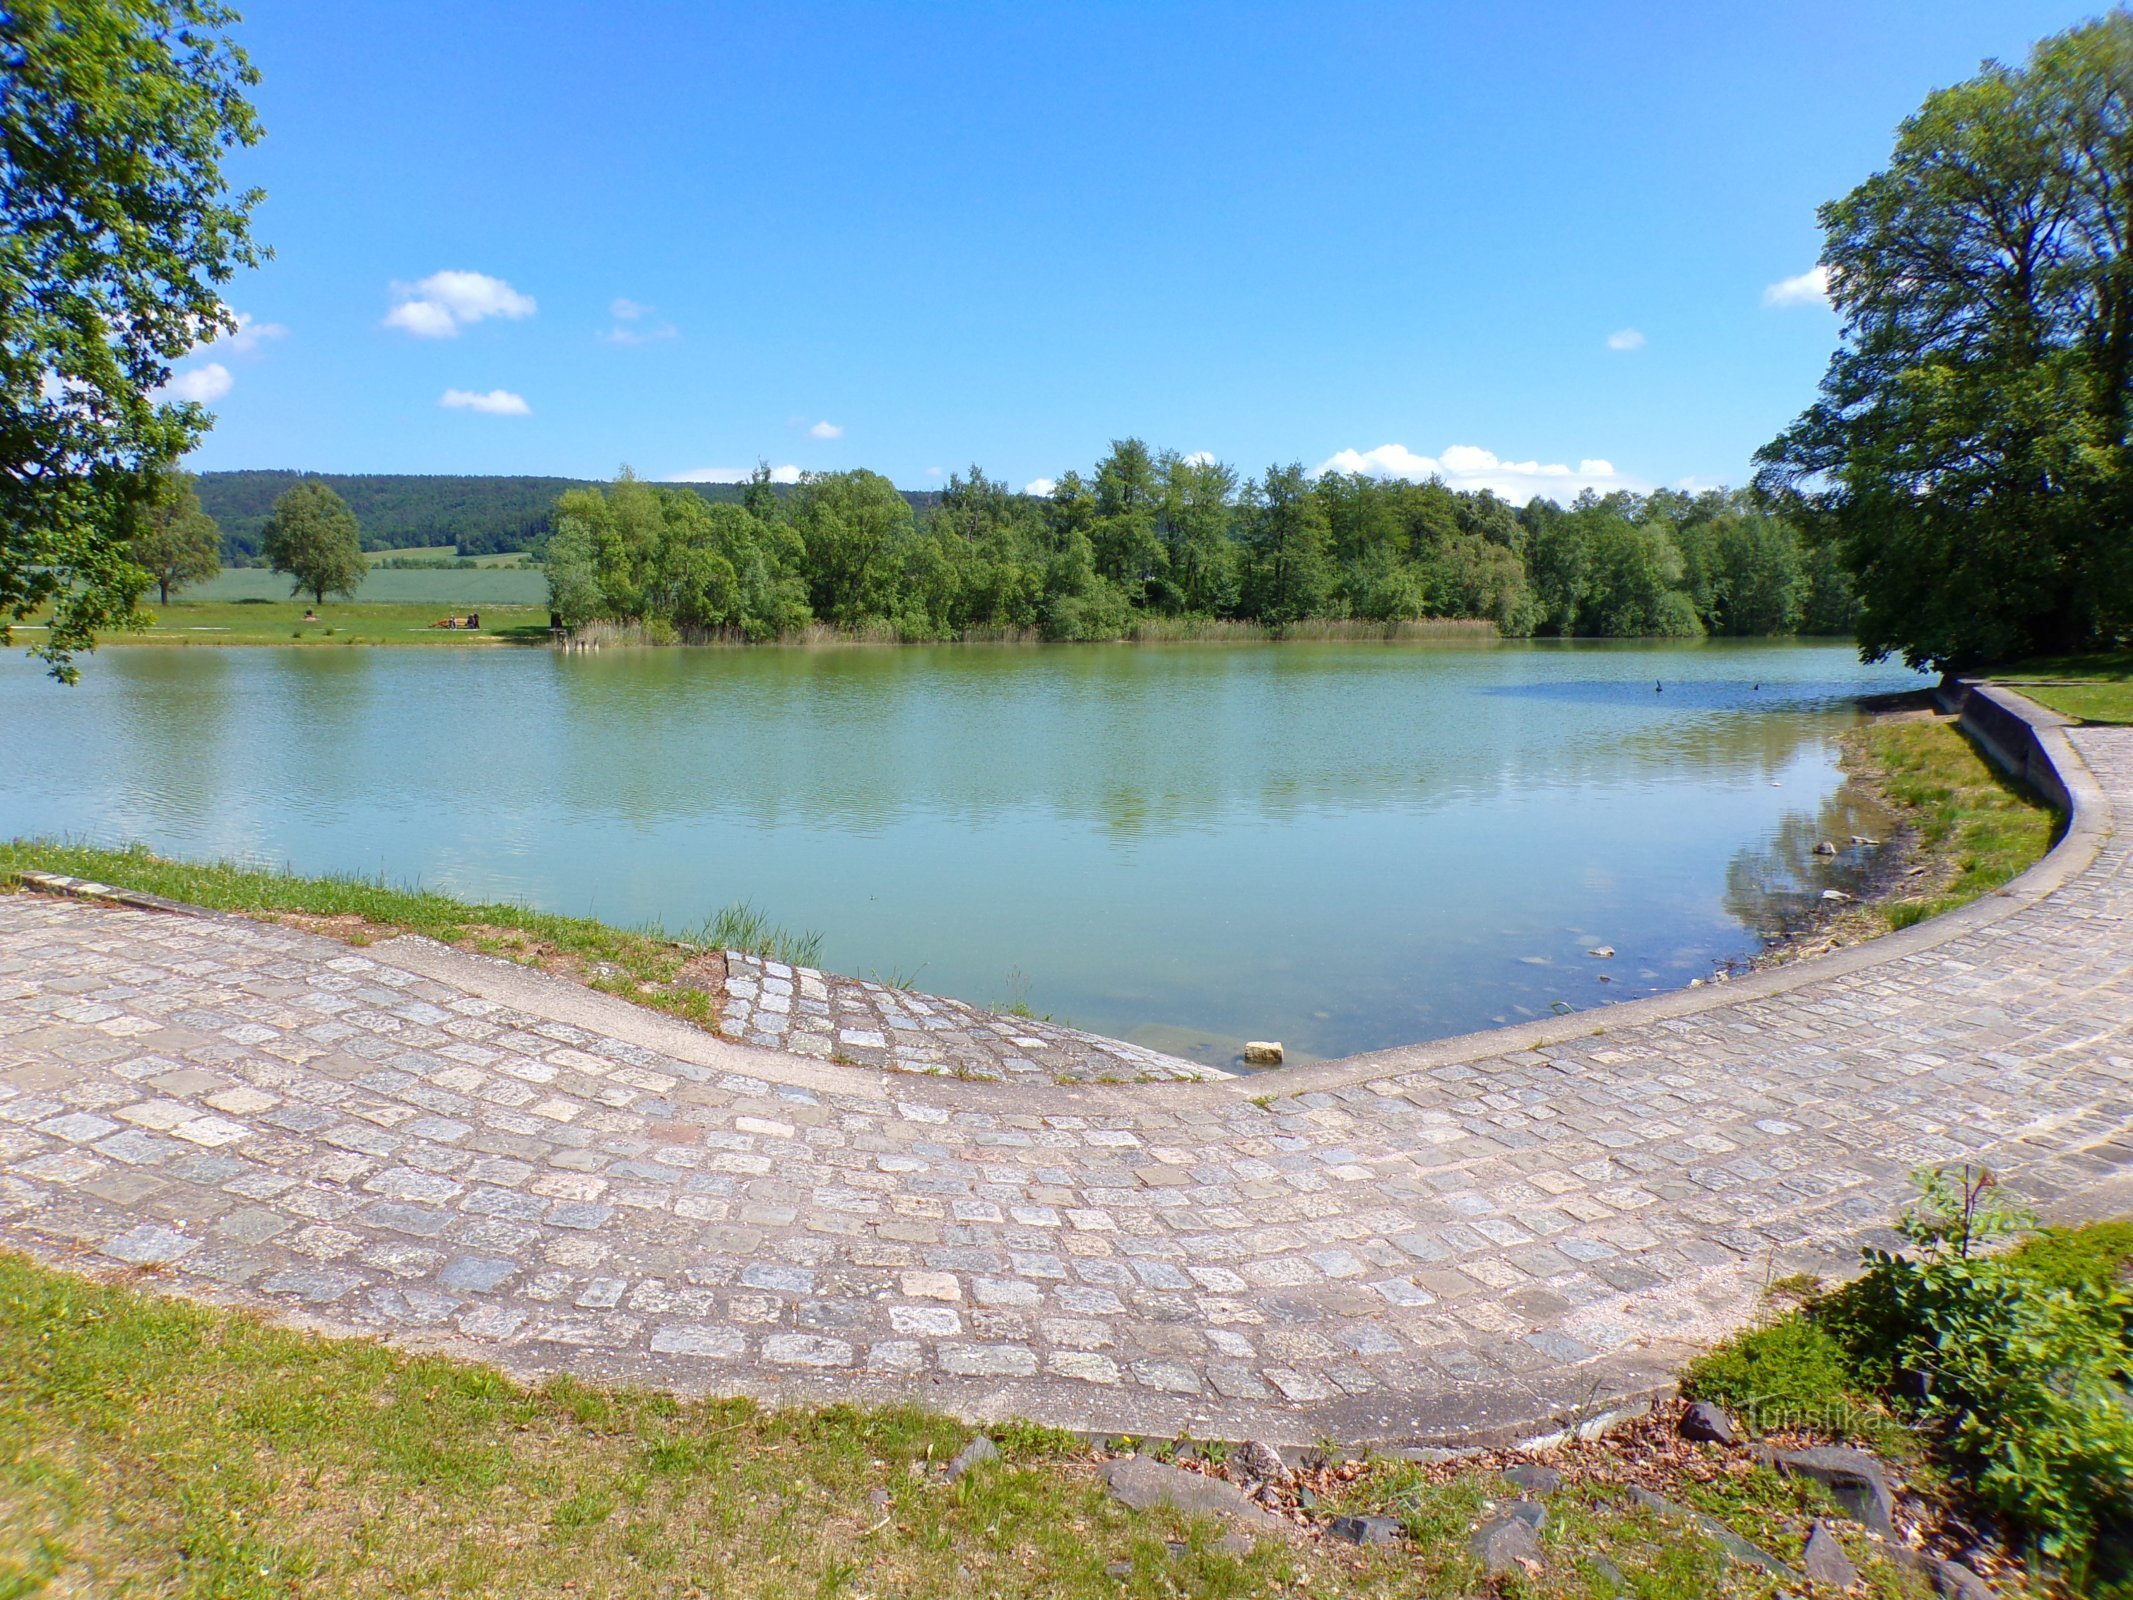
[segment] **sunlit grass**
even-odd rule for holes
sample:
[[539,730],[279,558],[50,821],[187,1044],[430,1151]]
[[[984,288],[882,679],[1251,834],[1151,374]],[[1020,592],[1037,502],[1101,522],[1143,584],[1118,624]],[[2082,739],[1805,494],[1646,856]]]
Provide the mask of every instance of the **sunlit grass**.
[[1920,855],[1931,870],[1924,876],[1927,892],[1897,895],[1878,906],[1892,928],[1903,928],[1981,897],[2013,879],[2048,852],[2061,824],[2056,812],[2038,796],[2000,771],[1951,721],[1939,719],[1895,719],[1868,723],[1852,735],[1854,751],[1903,822],[1917,830]]
[[1993,681],[2007,685],[2052,710],[2090,723],[2113,724],[2133,723],[2133,651],[2042,659],[2025,663],[1993,676]]
[[[972,1436],[969,1425],[911,1407],[766,1409],[744,1399],[693,1399],[558,1380],[530,1387],[478,1365],[275,1328],[247,1314],[170,1300],[0,1257],[0,1595],[132,1593],[243,1597],[498,1596],[1054,1597],[1060,1600],[1214,1600],[1313,1595],[1339,1600],[1512,1595],[1548,1600],[1609,1594],[1596,1557],[1629,1574],[1644,1600],[1777,1596],[1779,1583],[1727,1561],[1699,1534],[1645,1512],[1608,1484],[1575,1484],[1551,1500],[1543,1569],[1490,1580],[1466,1545],[1471,1527],[1514,1493],[1485,1466],[1437,1475],[1400,1461],[1371,1461],[1324,1509],[1383,1511],[1400,1518],[1410,1542],[1373,1548],[1262,1537],[1248,1554],[1218,1545],[1218,1525],[1119,1507],[1100,1486],[1093,1450],[1073,1436],[1021,1422],[989,1427],[1003,1458],[948,1482],[938,1469]],[[1694,1488],[1694,1499],[1791,1561],[1822,1502],[1796,1485],[1753,1472]],[[1858,1547],[1870,1593],[1901,1593],[1892,1570]]]

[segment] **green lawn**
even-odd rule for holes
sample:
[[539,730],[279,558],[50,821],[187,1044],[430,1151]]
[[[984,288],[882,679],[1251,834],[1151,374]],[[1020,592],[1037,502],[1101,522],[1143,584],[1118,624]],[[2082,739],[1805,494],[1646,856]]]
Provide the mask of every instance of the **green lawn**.
[[[285,581],[272,601],[224,601],[195,599],[191,592],[165,606],[149,603],[155,624],[143,632],[106,634],[100,642],[102,647],[134,645],[444,645],[505,642],[546,643],[551,615],[545,605],[505,605],[488,602],[383,603],[330,600],[321,606],[287,598]],[[489,573],[418,572],[375,574],[366,587],[385,578],[487,578]],[[471,610],[481,618],[479,630],[434,628],[432,624],[450,615],[466,616]],[[306,610],[316,611],[316,620],[303,620]]]
[[[1392,1460],[1340,1467],[1318,1478],[1321,1512],[1376,1510],[1399,1519],[1410,1542],[1375,1548],[1263,1538],[1248,1555],[1215,1548],[1221,1529],[1165,1511],[1129,1513],[1100,1486],[1093,1450],[1076,1438],[1020,1423],[991,1426],[1003,1458],[948,1482],[939,1469],[972,1435],[967,1425],[913,1408],[765,1410],[746,1400],[691,1400],[559,1381],[528,1388],[487,1367],[273,1328],[257,1319],[0,1258],[0,1595],[362,1596],[625,1597],[1057,1597],[1061,1600],[1510,1596],[1580,1600],[1616,1592],[1593,1559],[1611,1561],[1644,1600],[1771,1597],[1791,1590],[1725,1559],[1699,1535],[1630,1504],[1614,1453],[1583,1449],[1562,1460],[1572,1484],[1550,1502],[1543,1571],[1489,1581],[1465,1546],[1472,1521],[1512,1494],[1488,1468],[1426,1469]],[[1644,1475],[1795,1562],[1811,1516],[1832,1514],[1818,1492],[1749,1464],[1689,1449],[1687,1468]],[[1875,1557],[1858,1529],[1839,1523],[1874,1596],[1928,1594]]]
[[1992,675],[1992,681],[2006,685],[2061,714],[2095,724],[2133,724],[2133,652],[2118,653],[2050,658],[2023,663]]
[[2016,877],[2049,851],[2061,824],[2056,812],[2031,791],[2005,775],[1947,718],[1898,718],[1868,722],[1847,737],[1848,752],[1907,824],[1917,830],[1920,856],[1928,870],[1874,907],[1893,928],[1901,928],[1974,900]]
[[[398,570],[376,567],[366,576],[355,597],[358,604],[400,603],[445,606],[519,605],[540,608],[545,615],[549,596],[544,572],[519,564],[488,566],[475,570],[431,569]],[[213,579],[183,591],[184,601],[226,602],[258,599],[281,601],[291,598],[291,579],[264,568],[226,568]],[[417,552],[372,552],[373,561]]]

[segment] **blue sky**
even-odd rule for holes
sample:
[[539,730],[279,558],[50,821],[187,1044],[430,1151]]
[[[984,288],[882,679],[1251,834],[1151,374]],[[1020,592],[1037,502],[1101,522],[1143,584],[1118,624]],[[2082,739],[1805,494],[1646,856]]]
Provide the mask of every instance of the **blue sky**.
[[265,76],[257,97],[269,137],[234,170],[270,194],[255,221],[277,258],[227,291],[248,329],[180,367],[179,391],[211,399],[219,420],[193,467],[607,475],[625,461],[646,477],[870,466],[913,488],[974,462],[1020,486],[1087,463],[1125,434],[1239,464],[1354,462],[1508,492],[1741,481],[1753,450],[1810,400],[1837,328],[1811,290],[1770,293],[1816,261],[1815,209],[1885,161],[1895,125],[1926,93],[2096,11],[2017,0],[1794,0],[1783,6],[1712,4],[754,6],[301,0],[256,6],[238,32]]

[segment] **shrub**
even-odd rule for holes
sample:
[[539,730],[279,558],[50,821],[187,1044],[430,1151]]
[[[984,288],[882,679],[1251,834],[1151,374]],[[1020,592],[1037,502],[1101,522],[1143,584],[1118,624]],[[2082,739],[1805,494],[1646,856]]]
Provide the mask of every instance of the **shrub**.
[[1744,1332],[1696,1360],[1683,1374],[1682,1391],[1688,1398],[1715,1402],[1760,1430],[1795,1427],[1840,1434],[1859,1431],[1862,1408],[1854,1394],[1845,1348],[1831,1333],[1805,1315],[1793,1314],[1773,1323]]
[[1916,1174],[1920,1197],[1897,1221],[1909,1251],[1868,1250],[1865,1275],[1776,1322],[1744,1332],[1695,1361],[1683,1375],[1684,1394],[1721,1403],[1759,1428],[1803,1427],[1888,1441],[1895,1426],[1879,1403],[1894,1404],[1940,1460],[1988,1507],[2025,1533],[2077,1583],[2090,1576],[2111,1531],[2133,1526],[2133,1285],[2133,1221],[2042,1231],[2018,1248],[1988,1256],[1985,1244],[2032,1228],[2024,1212],[2007,1202],[1990,1172],[1967,1168]]
[[1903,1400],[1935,1437],[1939,1452],[1965,1471],[1981,1501],[2029,1532],[2041,1550],[2078,1575],[2085,1570],[2099,1532],[2133,1518],[2133,1415],[2123,1391],[2133,1359],[2133,1292],[2115,1268],[2133,1226],[2054,1231],[1998,1257],[1978,1254],[1981,1242],[2026,1227],[2022,1213],[2003,1202],[1991,1173],[1965,1167],[1959,1180],[1940,1170],[1919,1174],[1920,1200],[1898,1223],[1915,1249],[1908,1255],[1869,1249],[1867,1274],[1817,1307],[1812,1315],[1845,1346],[1851,1369]]

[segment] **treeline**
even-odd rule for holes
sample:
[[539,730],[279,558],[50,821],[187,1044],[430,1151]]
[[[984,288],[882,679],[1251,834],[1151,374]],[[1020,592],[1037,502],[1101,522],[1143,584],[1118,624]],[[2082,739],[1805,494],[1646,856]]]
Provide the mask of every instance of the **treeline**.
[[[263,531],[277,498],[300,481],[320,482],[335,490],[357,518],[365,551],[454,546],[460,558],[529,550],[549,533],[551,512],[559,496],[591,481],[564,477],[313,473],[285,470],[203,472],[195,480],[202,507],[222,529],[224,564],[249,565],[259,561]],[[739,502],[742,487],[734,484],[690,484],[686,490],[709,502]],[[906,496],[921,513],[934,496],[915,491]]]
[[222,528],[224,563],[243,566],[258,561],[263,531],[277,499],[300,481],[318,482],[332,488],[357,518],[365,550],[380,550],[455,545],[463,556],[525,549],[547,532],[550,512],[558,496],[583,482],[568,478],[313,473],[283,470],[202,472],[195,481],[203,510]]
[[560,620],[572,628],[599,621],[643,628],[651,636],[777,638],[813,624],[916,641],[1008,635],[1099,641],[1201,620],[1257,623],[1277,633],[1310,618],[1386,624],[1434,618],[1485,619],[1508,635],[1671,636],[1849,632],[1857,610],[1849,580],[1830,555],[1807,546],[1794,526],[1738,492],[1584,495],[1567,508],[1539,498],[1518,509],[1490,493],[1356,475],[1310,476],[1297,464],[1248,479],[1204,456],[1157,453],[1129,438],[1086,474],[1068,472],[1043,499],[1014,491],[973,467],[918,512],[887,479],[865,470],[809,476],[782,495],[762,471],[727,502],[624,475],[611,486],[573,488],[557,500],[540,554]]

